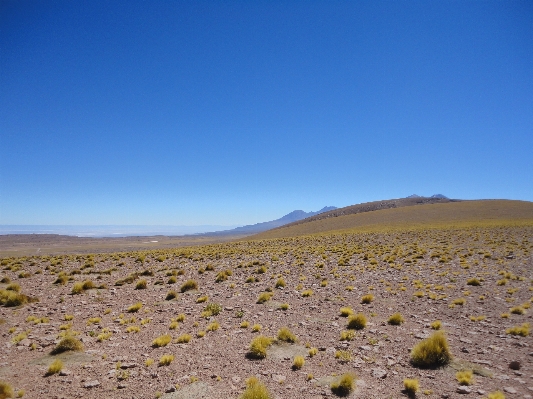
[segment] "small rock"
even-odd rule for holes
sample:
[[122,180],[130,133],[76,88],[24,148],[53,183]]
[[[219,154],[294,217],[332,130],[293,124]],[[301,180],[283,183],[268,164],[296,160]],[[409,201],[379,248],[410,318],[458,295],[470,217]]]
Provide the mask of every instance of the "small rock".
[[278,383],[282,383],[286,380],[286,376],[282,375],[273,374],[272,377],[273,380]]
[[377,368],[373,369],[372,370],[372,375],[374,378],[383,379],[387,377],[387,371],[383,369]]
[[504,387],[503,390],[508,393],[513,394],[517,393],[517,390],[515,388],[511,387]]
[[173,386],[171,386],[164,391],[167,393],[171,393],[176,391],[176,388]]
[[459,386],[458,388],[457,386],[456,392],[460,394],[469,394],[473,391],[468,387],[466,386]]
[[237,376],[233,376],[232,378],[231,376],[231,381],[236,384],[238,384],[241,380],[241,378]]
[[509,364],[509,368],[513,370],[519,370],[521,368],[521,364],[520,361],[511,361]]
[[368,351],[372,350],[372,347],[371,346],[363,345],[365,346],[360,346],[359,349],[362,350]]
[[133,368],[137,367],[137,364],[135,363],[122,363],[120,367],[122,368],[120,369],[126,369]]
[[84,384],[83,387],[88,389],[96,387],[100,385],[100,382],[97,380],[92,380],[94,381],[89,381]]
[[117,387],[119,389],[123,389],[127,388],[127,385],[123,383],[119,383]]
[[61,376],[67,376],[71,375],[71,371],[67,369],[64,369],[59,372],[60,377]]

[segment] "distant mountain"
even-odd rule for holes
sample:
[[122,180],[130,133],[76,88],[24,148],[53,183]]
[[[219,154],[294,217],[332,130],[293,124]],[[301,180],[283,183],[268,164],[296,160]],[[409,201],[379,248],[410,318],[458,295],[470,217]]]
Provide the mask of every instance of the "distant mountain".
[[420,196],[416,194],[412,194],[412,195],[405,197],[408,198],[435,198],[446,199],[450,199],[442,194],[435,194],[430,197],[426,197]]
[[238,227],[233,229],[202,234],[204,235],[218,235],[255,234],[265,231],[291,223],[299,221],[319,214],[337,209],[337,207],[331,206],[327,206],[315,212],[306,212],[302,210],[296,210],[291,212],[276,220]]

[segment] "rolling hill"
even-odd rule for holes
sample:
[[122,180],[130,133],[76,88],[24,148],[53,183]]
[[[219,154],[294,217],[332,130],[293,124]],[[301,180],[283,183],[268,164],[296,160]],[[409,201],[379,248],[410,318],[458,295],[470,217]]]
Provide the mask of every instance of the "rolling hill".
[[372,203],[355,205],[339,209],[309,218],[249,237],[250,240],[301,236],[336,231],[340,232],[357,231],[375,231],[418,228],[507,225],[512,224],[533,225],[533,202],[509,200],[482,200],[462,201],[441,199],[417,198],[412,198],[413,202],[421,199],[421,203],[410,203],[407,199],[383,201]]

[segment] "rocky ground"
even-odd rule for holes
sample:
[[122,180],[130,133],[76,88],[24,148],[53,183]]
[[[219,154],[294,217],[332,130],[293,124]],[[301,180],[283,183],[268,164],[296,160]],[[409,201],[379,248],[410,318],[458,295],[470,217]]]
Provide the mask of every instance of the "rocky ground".
[[[506,330],[531,322],[533,291],[532,227],[503,227],[495,228],[333,235],[223,244],[147,252],[8,258],[2,260],[0,291],[19,285],[21,293],[39,300],[17,307],[0,306],[0,380],[9,383],[17,394],[26,398],[237,398],[243,391],[247,377],[256,376],[265,383],[274,398],[307,398],[334,397],[329,384],[346,371],[357,375],[352,398],[404,398],[403,379],[410,378],[420,381],[419,398],[483,398],[500,389],[507,398],[533,398],[533,350],[531,336],[511,335]],[[440,319],[454,359],[444,367],[425,369],[411,365],[411,348],[434,332],[430,324]],[[298,343],[274,343],[263,360],[247,357],[251,340],[261,334],[275,338],[282,327],[288,327],[298,338]],[[83,350],[54,355],[50,354],[63,335],[76,337],[83,342]],[[339,311],[345,306],[365,315],[368,321],[362,330],[347,330],[347,320]],[[472,385],[459,385],[455,372],[468,369],[475,372]],[[49,365],[58,358],[64,363],[61,372],[46,376]],[[97,287],[74,293],[77,283],[89,280]],[[153,340],[169,333],[172,342],[155,348]],[[405,318],[401,325],[389,325],[388,318],[398,312]],[[305,365],[296,371],[292,366],[295,355],[305,357]],[[184,282],[194,279],[198,288],[181,292]],[[174,355],[172,363],[159,366],[162,355]],[[259,296],[268,292],[274,295],[266,302],[257,304]],[[342,332],[351,331],[351,340],[340,341]],[[184,333],[192,336],[188,343],[177,342]],[[127,310],[135,303],[143,304],[135,313]],[[372,294],[373,300],[363,305],[362,296]],[[170,290],[178,295],[173,299],[166,299]],[[204,314],[207,305],[217,315]],[[317,348],[316,356],[308,353],[311,348]],[[281,277],[285,286],[275,287]],[[476,278],[481,285],[467,284]],[[254,333],[252,326],[259,325],[261,330]]]

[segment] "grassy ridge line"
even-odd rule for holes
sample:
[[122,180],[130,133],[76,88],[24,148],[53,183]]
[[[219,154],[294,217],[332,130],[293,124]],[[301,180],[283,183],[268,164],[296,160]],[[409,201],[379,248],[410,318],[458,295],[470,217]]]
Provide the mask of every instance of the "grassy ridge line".
[[327,233],[343,233],[417,229],[428,228],[481,227],[533,225],[533,202],[509,200],[477,200],[436,204],[430,204],[410,207],[394,208],[313,221],[297,225],[275,229],[246,238],[248,240],[255,240],[312,235]]

